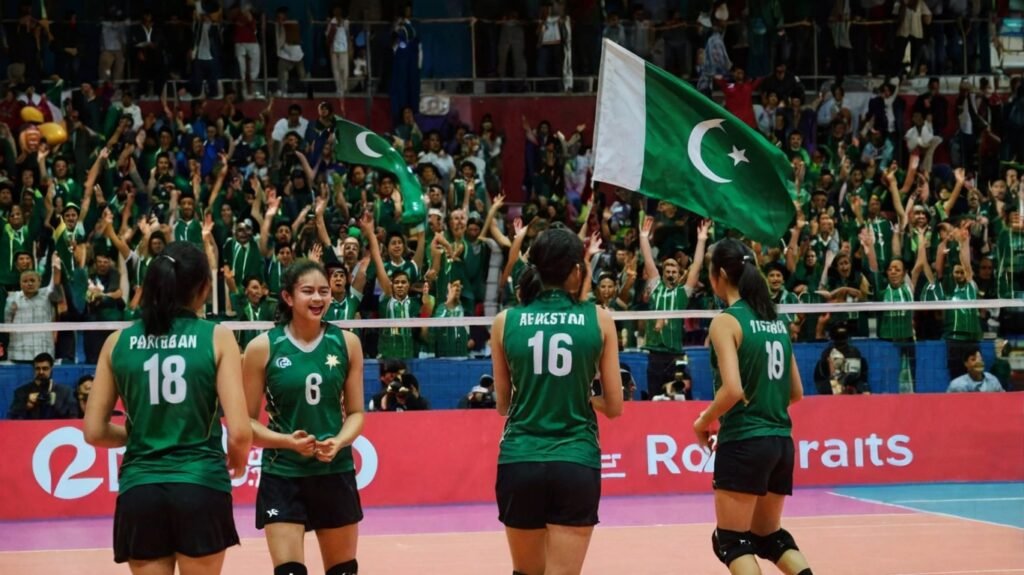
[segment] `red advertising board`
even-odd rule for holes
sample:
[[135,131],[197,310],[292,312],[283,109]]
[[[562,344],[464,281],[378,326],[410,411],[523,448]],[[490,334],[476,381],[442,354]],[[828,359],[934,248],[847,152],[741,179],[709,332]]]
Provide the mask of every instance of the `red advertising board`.
[[[1024,434],[1024,393],[939,395],[810,397],[792,408],[797,455],[796,486],[844,485],[952,481],[991,481],[1024,480],[1024,452],[1018,446]],[[364,505],[409,505],[492,501],[498,445],[503,420],[492,411],[473,410],[369,414],[363,436],[356,443],[358,478]],[[0,475],[0,519],[27,519],[108,515],[114,508],[120,452],[86,445],[77,421],[20,422],[0,421],[0,448],[5,456]],[[676,403],[628,403],[621,419],[600,422],[605,495],[708,492],[715,459],[697,448],[690,426],[706,402]],[[253,504],[260,477],[260,450],[252,450],[248,475],[236,484],[234,496],[237,504]]]

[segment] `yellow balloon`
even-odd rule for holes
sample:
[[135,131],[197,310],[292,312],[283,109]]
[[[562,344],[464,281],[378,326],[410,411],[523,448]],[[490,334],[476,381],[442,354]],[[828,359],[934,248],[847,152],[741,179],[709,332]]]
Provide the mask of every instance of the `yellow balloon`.
[[21,109],[20,116],[23,121],[34,123],[43,123],[45,120],[42,112],[37,108],[29,106],[26,106]]
[[51,122],[40,125],[39,130],[49,145],[54,146],[59,145],[67,141],[68,137],[65,128],[60,124]]

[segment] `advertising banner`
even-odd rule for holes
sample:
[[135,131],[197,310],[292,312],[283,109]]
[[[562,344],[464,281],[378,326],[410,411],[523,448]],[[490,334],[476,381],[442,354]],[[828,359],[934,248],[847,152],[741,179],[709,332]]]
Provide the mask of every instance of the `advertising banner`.
[[[808,398],[791,408],[796,449],[796,487],[950,481],[1024,481],[1024,452],[1018,446],[1024,434],[1024,393],[838,396]],[[493,410],[369,413],[363,435],[354,444],[358,480],[364,506],[468,503],[493,501],[497,456],[503,421]],[[0,421],[0,448],[5,456],[0,472],[0,520],[98,516],[112,514],[118,486],[118,467],[124,450],[96,448],[86,443],[78,420],[28,422]],[[626,403],[623,417],[610,421],[599,415],[604,495],[640,495],[709,492],[715,457],[697,447],[691,425],[707,402]],[[253,448],[247,475],[235,482],[234,501],[241,506],[254,503],[261,475],[261,449]]]

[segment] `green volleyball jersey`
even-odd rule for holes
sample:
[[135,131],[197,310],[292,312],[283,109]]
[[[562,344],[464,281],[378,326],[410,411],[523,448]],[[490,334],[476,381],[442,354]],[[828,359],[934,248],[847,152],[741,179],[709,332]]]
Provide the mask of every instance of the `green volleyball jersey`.
[[[410,284],[418,282],[420,278],[419,269],[414,261],[404,259],[399,263],[395,263],[390,259],[386,259],[383,263],[386,272],[389,278],[397,271],[404,271],[408,277]],[[375,289],[374,293],[379,295],[383,293],[377,279],[377,271],[375,265],[370,265],[366,272],[366,286],[370,289]]]
[[[349,368],[348,353],[343,331],[335,326],[324,323],[324,330],[318,341],[308,348],[297,343],[283,326],[277,326],[268,333],[270,349],[266,366],[266,407],[269,417],[269,430],[289,435],[298,430],[303,430],[322,441],[339,434],[344,419],[342,401]],[[264,473],[288,477],[302,477],[354,471],[351,447],[344,447],[330,464],[321,462],[314,457],[305,457],[292,450],[264,449],[262,467]]]
[[503,345],[508,363],[513,391],[509,413],[500,445],[499,464],[522,462],[557,461],[570,462],[600,469],[600,453],[596,415],[590,402],[592,382],[597,372],[603,342],[595,304],[588,302],[575,302],[562,290],[543,291],[531,304],[506,310]]
[[[655,329],[657,322],[653,320],[647,321],[645,327],[645,343],[644,348],[653,351],[678,353],[682,351],[684,324],[683,319],[666,319],[660,332]],[[658,280],[650,295],[649,304],[649,310],[668,311],[676,311],[688,309],[689,297],[684,284],[677,284],[673,289],[665,285],[662,280]]]
[[[880,312],[878,327],[878,338],[888,340],[914,340],[914,334],[912,322],[912,312],[908,310],[894,310]],[[882,272],[875,272],[875,291],[876,299],[886,303],[893,303],[914,302],[914,296],[907,280],[898,286],[891,285]]]
[[1024,298],[1024,233],[1005,227],[998,235],[996,254],[997,272],[997,290],[1000,298]]
[[137,322],[123,330],[112,353],[112,368],[118,392],[126,411],[128,439],[118,481],[121,494],[138,485],[157,483],[188,483],[206,486],[230,493],[231,486],[223,448],[216,380],[217,366],[214,348],[214,323],[183,314],[175,319],[168,334],[161,336],[146,336],[142,322]]
[[202,223],[199,218],[194,216],[191,220],[185,220],[180,218],[176,219],[173,229],[173,235],[174,241],[184,241],[192,243],[198,247],[202,248],[203,243],[202,236]]
[[222,259],[230,266],[237,280],[237,291],[240,293],[244,292],[244,284],[246,279],[254,276],[264,281],[264,260],[254,242],[249,241],[244,245],[239,244],[235,239],[231,238],[225,242],[222,252]]
[[[946,339],[961,341],[972,341],[976,342],[982,340],[982,333],[978,309],[958,309],[956,310],[946,310],[944,316],[944,331]],[[976,284],[972,281],[958,286],[955,282],[949,301],[978,301],[978,292]]]
[[[436,357],[468,357],[469,326],[451,326],[449,327],[436,327],[430,329],[431,345]],[[460,318],[465,316],[463,306],[458,304],[453,308],[449,308],[445,302],[435,308],[434,313],[434,318]]]
[[275,297],[279,297],[281,289],[281,279],[288,266],[283,266],[275,256],[268,262],[266,270],[267,285],[270,294]]
[[[773,301],[777,305],[796,305],[800,303],[799,297],[795,294],[789,291],[784,287],[780,287],[779,291],[771,296]],[[788,325],[799,320],[797,314],[780,314],[780,318]]]
[[332,300],[325,314],[324,321],[337,321],[354,320],[362,299],[353,294],[347,296],[342,300]]
[[[274,321],[277,307],[277,301],[269,297],[262,298],[255,306],[243,293],[230,294],[232,305],[237,315],[236,321],[261,322]],[[250,342],[256,338],[263,331],[254,329],[236,331],[235,335],[240,347],[244,351]]]
[[[737,352],[740,377],[744,398],[720,418],[721,425],[717,438],[718,444],[757,437],[770,436],[790,436],[792,426],[788,411],[789,404],[792,356],[792,346],[787,327],[781,319],[770,321],[760,320],[745,301],[739,300],[723,312],[736,318],[742,330],[742,342]],[[716,351],[712,343],[710,359],[714,374],[714,387],[716,394],[722,383]]]
[[[381,329],[378,341],[378,351],[380,359],[408,359],[416,357],[416,338],[415,333],[418,329],[399,327]],[[386,296],[380,299],[379,310],[379,317],[386,319],[405,319],[419,317],[421,309],[421,299],[408,296],[402,300]]]

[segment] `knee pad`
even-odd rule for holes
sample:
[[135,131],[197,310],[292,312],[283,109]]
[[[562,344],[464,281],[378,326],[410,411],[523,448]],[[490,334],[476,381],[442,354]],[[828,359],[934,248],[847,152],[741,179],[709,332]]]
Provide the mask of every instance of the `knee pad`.
[[753,540],[753,536],[751,532],[740,532],[716,528],[712,535],[712,544],[716,555],[722,563],[728,567],[734,560],[745,555],[754,555],[756,552]]
[[349,560],[350,561],[335,565],[326,570],[326,575],[356,575],[358,572],[358,563],[356,559]]
[[274,575],[308,575],[307,569],[304,564],[296,562],[290,562],[278,566],[274,568]]
[[778,531],[764,536],[753,535],[757,555],[774,563],[777,563],[785,552],[791,550],[800,551],[794,539],[790,533],[784,529],[779,529]]

